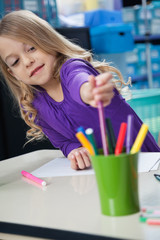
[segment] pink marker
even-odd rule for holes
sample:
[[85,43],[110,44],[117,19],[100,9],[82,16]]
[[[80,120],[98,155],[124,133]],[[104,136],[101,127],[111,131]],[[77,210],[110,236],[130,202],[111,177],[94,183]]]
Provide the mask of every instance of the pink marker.
[[106,135],[107,135],[106,133],[106,129],[104,115],[104,110],[102,102],[98,102],[98,107],[99,121],[100,125],[101,137],[102,143],[104,154],[104,155],[108,155],[108,147]]
[[43,186],[46,186],[46,182],[44,180],[40,179],[33,175],[25,171],[21,171],[21,174],[25,177]]
[[145,222],[147,222],[147,224],[152,225],[160,225],[160,219],[149,219]]

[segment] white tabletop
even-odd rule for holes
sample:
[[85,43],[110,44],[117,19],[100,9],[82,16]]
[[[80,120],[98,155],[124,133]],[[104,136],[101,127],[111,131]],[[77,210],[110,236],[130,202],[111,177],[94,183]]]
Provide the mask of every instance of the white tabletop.
[[[139,223],[139,213],[121,217],[108,217],[101,214],[99,199],[95,177],[94,175],[86,175],[59,177],[44,178],[48,183],[47,187],[43,188],[26,180],[21,174],[21,170],[32,171],[53,159],[59,157],[63,157],[62,153],[57,150],[41,150],[6,160],[0,162],[0,239],[14,239],[12,234],[18,234],[16,239],[18,240],[19,234],[31,236],[32,238],[26,237],[19,239],[34,239],[33,237],[38,237],[52,239],[109,239],[110,236],[114,239],[133,239],[137,240],[144,239],[148,240],[152,239],[156,240],[160,239],[160,226],[150,226],[145,223]],[[153,173],[160,171],[158,170],[139,174],[139,197],[141,206],[160,206],[160,183],[153,177]],[[157,153],[157,157],[160,157],[160,153]]]

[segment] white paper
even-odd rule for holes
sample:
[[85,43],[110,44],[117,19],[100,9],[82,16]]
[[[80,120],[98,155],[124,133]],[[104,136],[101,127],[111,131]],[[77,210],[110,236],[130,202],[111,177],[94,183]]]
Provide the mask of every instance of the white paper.
[[[91,169],[77,170],[73,170],[70,165],[70,161],[66,158],[55,158],[46,164],[37,169],[32,172],[32,174],[38,177],[51,177],[66,176],[83,175],[87,175],[94,174],[94,170],[90,168]],[[140,153],[139,155],[138,168],[138,172],[147,172],[151,170],[157,170],[158,167],[160,162],[160,153]]]
[[38,177],[49,177],[66,176],[83,175],[85,175],[94,174],[94,170],[92,168],[81,170],[74,170],[71,168],[70,161],[66,158],[56,158],[52,160],[51,161],[44,165],[32,172],[32,174]]

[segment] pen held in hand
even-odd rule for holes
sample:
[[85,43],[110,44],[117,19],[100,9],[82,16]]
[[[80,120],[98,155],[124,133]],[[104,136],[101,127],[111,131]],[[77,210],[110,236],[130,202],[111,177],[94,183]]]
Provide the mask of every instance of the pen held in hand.
[[99,121],[100,125],[101,137],[103,149],[104,155],[108,155],[108,148],[107,139],[106,135],[107,137],[106,128],[104,116],[104,110],[102,102],[98,102],[98,107]]

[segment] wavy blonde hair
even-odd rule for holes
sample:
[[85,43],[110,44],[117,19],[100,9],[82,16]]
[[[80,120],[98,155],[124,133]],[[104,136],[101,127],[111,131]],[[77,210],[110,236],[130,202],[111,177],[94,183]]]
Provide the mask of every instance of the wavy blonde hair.
[[[57,57],[57,62],[54,68],[54,78],[58,81],[60,81],[60,77],[59,73],[62,65],[67,59],[72,58],[80,58],[86,60],[92,64],[100,73],[108,71],[116,74],[119,78],[118,82],[125,84],[123,80],[122,76],[119,70],[111,66],[105,62],[101,62],[93,60],[91,52],[84,49],[68,40],[60,34],[55,31],[46,21],[40,18],[32,12],[25,10],[19,10],[6,14],[0,22],[0,36],[3,36],[29,44],[51,55],[56,53]],[[36,124],[35,120],[37,115],[37,111],[33,108],[32,104],[34,96],[36,89],[32,86],[23,83],[12,76],[8,71],[8,67],[4,61],[0,58],[0,65],[1,71],[9,88],[11,92],[18,104],[20,109],[21,116],[30,128],[27,132],[26,136],[32,140],[37,139],[42,139],[44,136],[41,127]]]

